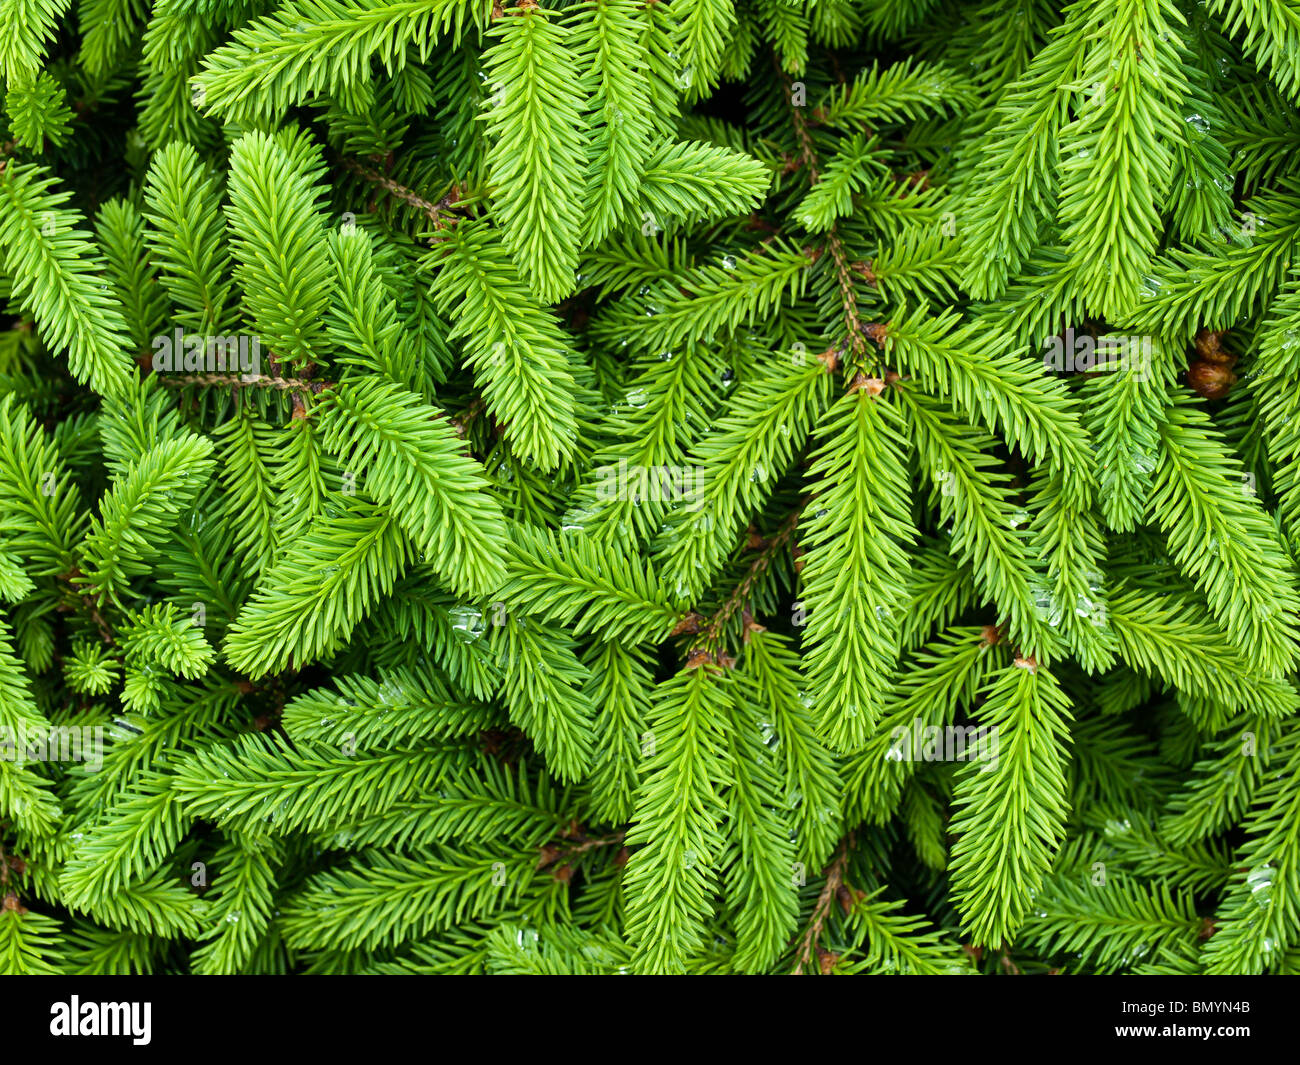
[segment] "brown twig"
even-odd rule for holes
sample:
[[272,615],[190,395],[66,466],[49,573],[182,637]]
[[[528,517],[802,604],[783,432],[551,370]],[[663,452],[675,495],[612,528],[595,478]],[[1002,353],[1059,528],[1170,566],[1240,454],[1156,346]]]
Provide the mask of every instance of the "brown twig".
[[562,843],[548,843],[540,847],[538,870],[554,866],[553,877],[566,882],[572,877],[572,860],[581,854],[603,847],[623,845],[627,830],[621,830],[604,837],[586,837],[584,827],[575,820],[561,837]]
[[800,949],[792,975],[802,975],[818,944],[832,902],[841,896],[841,890],[845,887],[843,877],[852,838],[851,833],[841,841],[835,856],[825,871],[826,881],[819,895],[807,928],[802,936]]
[[[811,184],[816,185],[820,179],[819,164],[808,127],[807,121],[800,108],[791,104],[790,109],[800,152],[800,162],[809,172]],[[791,99],[792,87],[789,77],[782,68],[775,51],[772,55],[774,65],[785,89],[787,100]]]
[[[60,575],[75,599],[75,603],[84,608],[90,618],[95,624],[104,643],[110,645],[115,645],[116,641],[110,626],[99,610],[99,605],[92,596],[82,590],[76,583],[76,578],[82,575],[80,570],[75,566],[67,572]],[[75,604],[69,603],[58,608],[62,612],[73,610]]]
[[193,385],[226,385],[234,387],[267,388],[319,394],[332,386],[332,382],[290,378],[282,378],[256,374],[231,375],[216,373],[198,373],[182,375],[158,374],[158,378],[165,385],[171,387],[185,387]]
[[[827,249],[832,256],[847,335],[847,342],[857,362],[863,360],[867,352],[867,334],[858,312],[854,283],[854,271],[844,251],[836,225],[832,223],[825,236]],[[808,127],[808,122],[801,109],[791,102],[789,108],[800,152],[802,165],[808,170],[810,185],[815,186],[820,181],[820,166]],[[791,84],[774,52],[773,59],[786,91],[787,100],[791,100]]]
[[832,224],[826,234],[827,246],[834,264],[846,330],[848,334],[849,345],[856,360],[863,360],[867,351],[867,334],[858,312],[853,272],[843,248],[836,225]]
[[698,647],[713,649],[720,640],[726,625],[742,607],[747,608],[754,585],[771,564],[777,554],[793,536],[802,512],[802,507],[793,512],[765,545],[760,554],[750,566],[744,577],[703,628],[701,638],[695,642]]
[[371,184],[383,189],[395,197],[422,212],[433,222],[436,229],[441,230],[454,225],[457,219],[450,209],[459,200],[460,190],[455,186],[435,204],[413,190],[353,158],[339,156],[341,165]]

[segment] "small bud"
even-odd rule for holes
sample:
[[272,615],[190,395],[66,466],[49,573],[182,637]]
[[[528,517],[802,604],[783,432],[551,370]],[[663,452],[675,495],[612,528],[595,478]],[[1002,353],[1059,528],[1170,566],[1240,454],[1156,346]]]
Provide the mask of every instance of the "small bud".
[[852,264],[852,269],[866,280],[869,285],[876,287],[878,283],[878,278],[873,269],[871,262],[865,261],[859,261]]
[[1231,387],[1238,379],[1227,365],[1204,361],[1198,361],[1190,365],[1187,371],[1188,384],[1196,392],[1205,398],[1213,400],[1221,398],[1227,394]]
[[668,635],[675,636],[686,634],[695,634],[699,632],[701,624],[705,620],[699,613],[691,612],[680,619]]
[[684,669],[695,669],[707,664],[713,660],[713,656],[706,650],[702,648],[698,648],[690,650]]
[[850,387],[850,391],[865,391],[869,397],[874,398],[880,395],[885,390],[885,382],[878,378],[870,378],[859,372],[855,377]]

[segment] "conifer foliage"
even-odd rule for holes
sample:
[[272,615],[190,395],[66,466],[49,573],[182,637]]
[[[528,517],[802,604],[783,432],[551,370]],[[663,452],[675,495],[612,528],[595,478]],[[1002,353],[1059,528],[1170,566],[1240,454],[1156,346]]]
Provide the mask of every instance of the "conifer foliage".
[[571,0],[0,0],[0,973],[1300,973],[1300,10],[1292,0]]

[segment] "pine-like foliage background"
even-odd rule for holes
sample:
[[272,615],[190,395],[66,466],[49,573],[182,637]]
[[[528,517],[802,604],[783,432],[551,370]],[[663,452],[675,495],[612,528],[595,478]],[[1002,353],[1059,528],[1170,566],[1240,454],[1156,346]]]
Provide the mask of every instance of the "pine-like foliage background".
[[[0,760],[0,973],[1300,972],[1300,698],[1296,688],[1300,522],[1300,2],[1278,0],[588,0],[548,7],[456,0],[0,0],[0,727],[102,726],[104,764]],[[258,337],[256,372],[154,370],[155,337]],[[891,758],[898,728],[995,728],[996,762]],[[1053,336],[1147,353],[1101,373],[1044,364]]]

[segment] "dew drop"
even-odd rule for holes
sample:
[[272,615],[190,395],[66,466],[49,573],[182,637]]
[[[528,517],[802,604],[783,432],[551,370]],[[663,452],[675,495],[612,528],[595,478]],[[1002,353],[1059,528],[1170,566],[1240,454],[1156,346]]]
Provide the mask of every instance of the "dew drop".
[[1144,300],[1149,300],[1157,298],[1160,294],[1164,286],[1164,282],[1160,279],[1152,275],[1148,275],[1142,279],[1140,293]]
[[470,606],[456,606],[450,612],[452,623],[453,635],[461,642],[466,644],[473,643],[482,637],[486,627],[481,610]]

